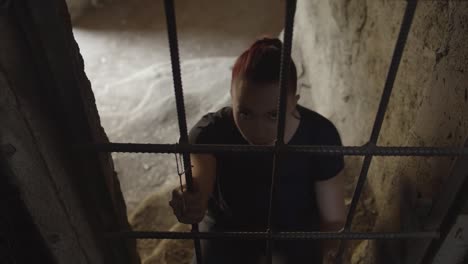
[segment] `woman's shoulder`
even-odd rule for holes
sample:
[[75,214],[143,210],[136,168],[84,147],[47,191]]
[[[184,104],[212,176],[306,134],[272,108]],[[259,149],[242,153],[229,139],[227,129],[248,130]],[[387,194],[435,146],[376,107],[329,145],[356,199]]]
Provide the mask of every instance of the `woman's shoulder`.
[[204,127],[209,126],[218,126],[223,125],[228,122],[230,117],[232,116],[231,114],[232,109],[230,106],[226,106],[218,109],[219,110],[209,112],[203,115],[195,125],[196,126],[200,126]]
[[323,115],[302,105],[298,105],[298,110],[300,111],[302,119],[308,135],[314,135],[314,138],[317,139],[323,143],[340,141],[340,138],[338,130],[334,123],[329,119]]
[[230,114],[232,110],[230,106],[226,106],[218,109],[219,110],[209,112],[205,114],[197,121],[189,132],[189,140],[193,143],[208,143],[208,141],[216,141],[216,138],[223,137],[224,131],[230,131],[226,128],[230,125],[229,119],[231,115]]
[[327,118],[321,114],[311,109],[304,106],[298,104],[297,107],[301,114],[301,116],[307,123],[312,125],[327,126],[334,126],[334,124]]

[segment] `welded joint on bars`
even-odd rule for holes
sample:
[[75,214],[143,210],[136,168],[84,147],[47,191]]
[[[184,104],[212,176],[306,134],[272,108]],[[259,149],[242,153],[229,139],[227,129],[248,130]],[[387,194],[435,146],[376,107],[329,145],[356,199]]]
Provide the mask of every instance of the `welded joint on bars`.
[[266,232],[267,237],[266,235],[267,240],[272,240],[273,238],[273,233],[271,229],[269,227]]
[[287,152],[285,150],[285,146],[284,142],[280,140],[276,140],[275,142],[274,149],[273,153],[277,155],[278,155],[283,152]]
[[370,141],[361,146],[364,149],[370,152],[375,151],[377,149],[377,145],[374,143]]

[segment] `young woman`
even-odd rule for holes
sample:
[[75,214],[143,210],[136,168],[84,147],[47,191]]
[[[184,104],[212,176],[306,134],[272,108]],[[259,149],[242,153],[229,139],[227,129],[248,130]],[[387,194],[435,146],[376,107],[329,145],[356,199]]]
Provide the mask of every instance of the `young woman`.
[[[200,223],[200,231],[266,231],[273,160],[273,153],[222,153],[220,154],[191,154],[193,169],[194,192],[181,192],[180,188],[174,189],[170,203],[178,220],[185,224]],[[232,73],[231,91],[232,105],[204,115],[189,132],[189,142],[195,144],[234,144],[275,145],[278,115],[277,110],[279,94],[279,80],[281,41],[275,38],[264,38],[257,41],[236,60]],[[279,170],[279,180],[275,182],[273,220],[273,231],[339,231],[345,222],[345,210],[343,194],[343,183],[341,173],[344,167],[343,157],[312,155],[301,153],[289,153],[281,156],[282,161]],[[342,145],[338,131],[329,120],[317,113],[298,104],[296,68],[291,61],[288,91],[284,143],[294,145]],[[252,263],[262,263],[265,259],[265,240],[224,240],[202,240],[202,255],[206,264]],[[331,255],[333,242],[277,240],[273,243],[274,263],[323,263]]]

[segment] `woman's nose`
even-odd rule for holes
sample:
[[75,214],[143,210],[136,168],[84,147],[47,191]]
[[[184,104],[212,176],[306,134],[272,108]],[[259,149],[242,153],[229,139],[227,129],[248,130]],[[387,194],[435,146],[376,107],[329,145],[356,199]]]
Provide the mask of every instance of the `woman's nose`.
[[262,138],[266,140],[276,135],[276,131],[275,127],[270,125],[271,124],[266,124],[259,122],[253,128],[253,132],[260,138]]

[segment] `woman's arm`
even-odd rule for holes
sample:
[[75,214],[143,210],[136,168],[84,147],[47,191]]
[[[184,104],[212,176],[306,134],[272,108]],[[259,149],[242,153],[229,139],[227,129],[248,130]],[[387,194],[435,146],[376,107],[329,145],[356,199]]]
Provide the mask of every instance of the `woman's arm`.
[[191,154],[192,169],[192,173],[194,184],[198,190],[195,190],[200,192],[205,206],[207,206],[208,200],[213,191],[214,184],[216,175],[216,158],[211,154]]
[[173,209],[174,213],[179,221],[186,224],[192,224],[200,222],[203,218],[207,210],[209,198],[213,190],[216,174],[216,160],[214,156],[210,154],[191,154],[192,171],[193,181],[193,191],[188,192],[186,188],[186,184],[184,184],[184,192],[182,192],[180,187],[175,188],[172,193],[172,198],[169,204]]
[[[343,170],[334,177],[327,180],[316,182],[315,187],[316,196],[321,220],[321,231],[328,232],[336,232],[343,229],[346,219],[346,212],[344,200],[344,183]],[[337,246],[339,245],[339,240],[323,240],[323,244],[322,244],[325,262],[327,260],[330,253],[336,253]]]

